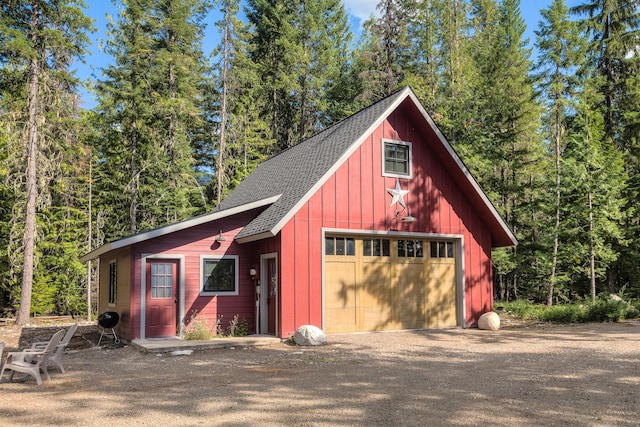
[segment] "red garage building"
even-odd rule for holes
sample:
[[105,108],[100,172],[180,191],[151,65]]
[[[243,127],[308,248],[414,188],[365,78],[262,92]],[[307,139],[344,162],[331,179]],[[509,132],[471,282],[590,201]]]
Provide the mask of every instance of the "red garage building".
[[516,245],[514,236],[410,89],[405,88],[264,162],[211,213],[108,243],[83,257],[83,261],[99,258],[99,310],[119,312],[118,335],[126,339],[179,335],[183,325],[195,317],[206,320],[213,327],[217,319],[245,318],[255,332],[287,337],[303,324],[317,325],[329,333],[340,332],[475,325],[480,315],[493,308],[491,248]]

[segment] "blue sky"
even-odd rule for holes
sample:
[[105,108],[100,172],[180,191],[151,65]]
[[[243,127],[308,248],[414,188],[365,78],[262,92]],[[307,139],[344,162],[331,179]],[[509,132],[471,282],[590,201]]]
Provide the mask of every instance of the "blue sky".
[[[77,64],[77,76],[83,79],[95,79],[101,77],[101,69],[109,65],[110,57],[104,54],[100,47],[101,40],[106,40],[106,27],[107,19],[105,15],[109,14],[116,18],[118,10],[111,0],[88,0],[85,12],[89,17],[93,18],[96,32],[90,35],[92,43],[85,58],[85,64]],[[540,17],[540,9],[547,8],[553,0],[521,0],[521,13],[527,25],[527,30],[525,36],[529,38],[532,45],[536,37],[533,32],[537,28]],[[374,13],[379,0],[342,0],[349,15],[352,24],[356,30],[361,22]],[[215,13],[209,17],[206,38],[204,42],[205,54],[210,53],[216,43],[217,33],[214,25],[215,19]],[[92,108],[95,104],[90,95],[85,93],[83,100],[85,108]],[[569,7],[581,4],[582,0],[564,0]]]

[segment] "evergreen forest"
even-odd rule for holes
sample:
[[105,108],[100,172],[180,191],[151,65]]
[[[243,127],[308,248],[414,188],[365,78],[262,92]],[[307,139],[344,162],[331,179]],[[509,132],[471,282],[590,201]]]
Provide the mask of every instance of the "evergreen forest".
[[[80,81],[73,65],[86,59],[94,27],[83,0],[2,0],[0,8],[0,317],[15,317],[19,324],[34,316],[75,314],[88,315],[87,299],[95,296],[96,264],[81,264],[80,257],[107,242],[211,211],[260,162],[409,84],[518,238],[518,246],[493,251],[495,301],[527,300],[551,306],[596,299],[601,293],[640,299],[640,50],[640,0],[586,0],[571,8],[562,0],[553,0],[543,11],[532,41],[527,39],[519,0],[382,0],[356,36],[341,0],[115,0],[119,13],[111,17],[102,49],[112,60],[94,80]],[[204,45],[206,28],[219,34],[217,46]],[[80,96],[89,90],[97,105],[83,109]],[[217,10],[215,22],[209,22],[210,10]]]

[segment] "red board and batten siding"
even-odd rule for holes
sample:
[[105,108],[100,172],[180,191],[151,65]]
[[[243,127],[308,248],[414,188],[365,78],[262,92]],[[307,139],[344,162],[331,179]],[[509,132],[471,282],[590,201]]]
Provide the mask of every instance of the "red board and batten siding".
[[[475,324],[482,313],[492,308],[492,284],[490,254],[491,248],[491,235],[475,212],[472,204],[449,173],[451,161],[442,161],[442,153],[431,148],[437,137],[425,124],[416,128],[400,107],[373,132],[343,165],[321,187],[282,230],[281,278],[282,282],[282,336],[293,333],[298,326],[308,323],[322,325],[322,276],[321,231],[323,227],[356,230],[389,230],[396,227],[402,231],[464,235],[464,258],[466,297],[465,301],[467,326]],[[405,200],[418,221],[407,224],[394,222],[395,207],[390,207],[390,197],[385,189],[395,187],[395,178],[381,176],[382,152],[381,142],[383,138],[412,142],[413,179],[400,179],[401,187],[410,191]],[[287,261],[296,259],[295,263]]]

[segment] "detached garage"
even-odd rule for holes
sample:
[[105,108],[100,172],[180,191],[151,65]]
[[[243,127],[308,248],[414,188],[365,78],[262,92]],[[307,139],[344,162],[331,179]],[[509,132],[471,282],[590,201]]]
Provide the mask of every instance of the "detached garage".
[[[482,314],[493,309],[491,248],[516,245],[515,237],[410,89],[405,88],[262,163],[211,213],[109,243],[84,256],[84,260],[100,258],[100,311],[111,310],[121,313],[118,335],[125,339],[181,334],[183,327],[196,318],[214,325],[222,319],[222,326],[235,317],[246,319],[252,332],[288,338],[302,325],[311,324],[332,332],[474,326]],[[157,322],[154,310],[161,305],[168,316]],[[152,266],[159,265],[171,265],[169,275]],[[162,282],[163,290],[153,288]]]

